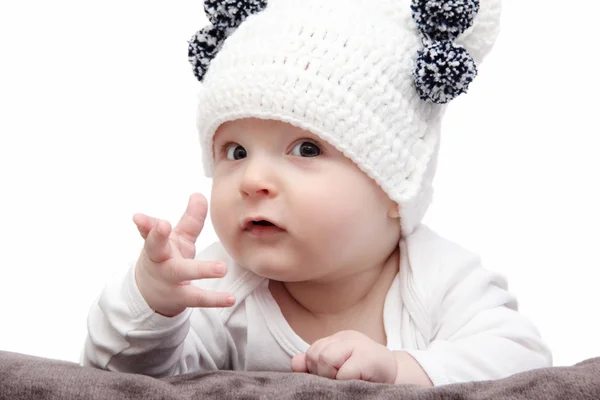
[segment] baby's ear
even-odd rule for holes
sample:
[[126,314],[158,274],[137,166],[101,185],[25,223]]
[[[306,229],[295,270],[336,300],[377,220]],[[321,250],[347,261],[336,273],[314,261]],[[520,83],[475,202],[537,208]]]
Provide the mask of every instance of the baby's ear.
[[400,218],[399,206],[396,202],[392,201],[390,201],[390,203],[388,211],[388,216],[391,218]]

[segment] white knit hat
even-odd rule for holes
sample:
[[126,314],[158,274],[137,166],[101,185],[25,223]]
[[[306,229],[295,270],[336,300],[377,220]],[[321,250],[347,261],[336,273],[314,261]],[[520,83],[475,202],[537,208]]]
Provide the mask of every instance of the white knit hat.
[[408,236],[421,221],[431,202],[440,138],[440,125],[447,101],[464,92],[477,73],[476,67],[491,48],[498,34],[501,0],[214,0],[205,2],[205,9],[211,25],[202,29],[189,42],[189,58],[197,78],[203,83],[198,98],[197,126],[202,148],[205,174],[210,177],[213,169],[212,139],[216,129],[225,121],[249,117],[280,120],[310,131],[340,150],[381,186],[391,199],[399,204],[403,235]]

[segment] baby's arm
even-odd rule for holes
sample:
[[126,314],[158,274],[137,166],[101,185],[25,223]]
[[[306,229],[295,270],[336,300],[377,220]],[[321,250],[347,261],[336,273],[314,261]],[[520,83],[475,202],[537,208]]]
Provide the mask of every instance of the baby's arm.
[[139,373],[155,376],[173,375],[193,371],[209,371],[222,368],[227,360],[226,354],[232,342],[220,318],[221,313],[217,310],[234,305],[234,298],[231,294],[213,291],[223,280],[207,278],[222,278],[228,268],[215,262],[221,255],[209,248],[197,255],[195,243],[203,227],[207,212],[207,200],[200,194],[191,194],[185,213],[172,231],[168,222],[136,213],[133,220],[145,242],[138,260],[125,277],[108,284],[90,311],[88,319],[88,335],[81,364],[117,371]]
[[195,371],[213,371],[224,367],[228,360],[228,349],[233,344],[230,337],[219,317],[218,309],[196,308],[189,308],[181,314],[171,318],[157,314],[146,304],[135,283],[134,270],[132,267],[125,277],[110,283],[106,286],[98,300],[91,308],[88,318],[88,333],[81,361],[82,365],[122,372],[138,373],[158,377],[180,374]]
[[550,350],[542,340],[538,331],[528,319],[517,312],[517,304],[513,295],[508,292],[506,280],[500,275],[482,268],[478,257],[473,255],[459,264],[450,262],[436,270],[432,269],[429,281],[437,283],[428,287],[421,286],[422,293],[429,295],[425,304],[432,322],[431,341],[426,350],[407,350],[413,356],[427,373],[435,385],[468,381],[498,379],[526,370],[551,366],[552,360]]

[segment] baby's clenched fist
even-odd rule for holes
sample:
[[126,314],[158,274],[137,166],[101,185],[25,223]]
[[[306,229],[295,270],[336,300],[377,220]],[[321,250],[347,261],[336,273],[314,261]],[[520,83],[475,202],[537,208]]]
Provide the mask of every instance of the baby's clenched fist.
[[330,336],[319,340],[312,344],[305,354],[298,355],[292,359],[292,371],[297,372],[306,372],[328,378],[340,380],[347,380],[358,379],[372,382],[393,384],[396,380],[397,370],[396,358],[393,352],[360,332],[354,331],[342,331]]

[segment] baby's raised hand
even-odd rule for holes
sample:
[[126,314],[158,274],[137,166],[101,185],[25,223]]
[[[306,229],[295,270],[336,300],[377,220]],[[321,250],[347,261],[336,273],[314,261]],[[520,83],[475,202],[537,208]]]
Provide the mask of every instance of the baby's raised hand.
[[384,346],[376,342],[367,336],[357,331],[342,331],[330,336],[319,340],[313,343],[305,354],[296,355],[292,361],[292,371],[297,372],[306,372],[333,379],[344,380],[358,379],[373,382],[394,384],[397,376],[397,362],[394,353]]
[[173,230],[169,222],[138,213],[132,218],[145,242],[135,268],[135,279],[140,292],[149,306],[159,314],[170,317],[177,315],[189,307],[230,307],[236,301],[231,293],[218,293],[203,290],[191,284],[191,280],[206,278],[220,278],[226,274],[226,265],[222,262],[209,262],[195,260],[195,243],[204,225],[208,208],[207,199],[201,194],[197,193],[190,196],[187,209]]

